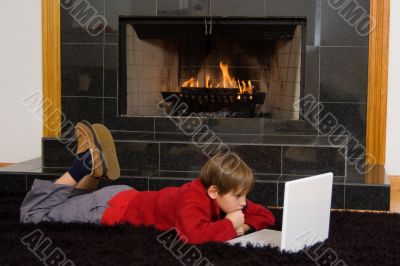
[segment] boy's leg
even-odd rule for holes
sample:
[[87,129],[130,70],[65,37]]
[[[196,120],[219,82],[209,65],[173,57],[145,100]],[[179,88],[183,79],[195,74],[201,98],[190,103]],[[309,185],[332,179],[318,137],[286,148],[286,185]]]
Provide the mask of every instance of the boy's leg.
[[46,214],[46,218],[50,221],[69,223],[72,222],[100,224],[105,210],[109,207],[108,203],[110,199],[120,192],[131,189],[131,187],[123,185],[118,185],[114,186],[108,186],[90,193],[85,193],[81,190],[75,189],[71,192],[71,196],[64,202],[54,207]]
[[73,178],[69,172],[66,172],[65,174],[60,177],[54,182],[55,184],[68,185],[74,188],[77,183],[74,178]]
[[83,153],[78,154],[68,171],[55,181],[54,183],[50,181],[36,179],[33,184],[31,189],[27,194],[20,208],[20,221],[27,223],[27,222],[38,223],[42,221],[51,221],[51,218],[48,217],[48,213],[55,207],[62,204],[67,201],[78,182],[92,172],[91,161],[92,161],[91,152],[88,151]]
[[108,206],[108,202],[113,196],[122,191],[131,189],[131,187],[122,185],[114,186],[109,186],[88,194],[86,190],[81,190],[65,184],[56,184],[50,181],[35,179],[31,189],[28,193],[23,202],[21,208],[20,217],[20,221],[24,223],[55,222],[77,222],[94,223],[99,224],[105,210]]
[[[120,174],[120,169],[115,147],[114,140],[110,131],[102,124],[95,124],[91,125],[86,121],[80,121],[76,127],[76,135],[78,143],[77,150],[77,155],[82,154],[85,164],[86,165],[90,165],[91,170],[90,175],[97,178],[105,178],[111,180],[115,180],[119,178]],[[89,157],[93,160],[89,161],[84,159]],[[90,150],[90,155],[86,153]]]
[[[77,124],[75,132],[77,143],[77,158],[72,165],[66,174],[65,174],[54,182],[57,184],[64,184],[73,186],[78,189],[87,190],[95,190],[99,183],[100,177],[107,176],[109,170],[114,170],[110,172],[114,179],[119,178],[119,164],[116,154],[114,141],[111,134],[107,128],[100,124],[91,125],[88,121],[82,121]],[[107,167],[106,163],[110,164],[111,162],[110,157],[115,158],[115,162],[112,162],[111,167]],[[115,176],[116,168],[118,176]],[[111,149],[111,156],[109,155],[110,151]]]
[[[62,212],[74,213],[74,210],[64,209],[64,205],[74,207],[80,207],[80,204],[71,204],[71,202],[75,202],[81,198],[69,200],[70,197],[84,196],[85,190],[95,189],[99,182],[99,178],[107,175],[107,169],[113,179],[119,178],[119,166],[115,150],[114,142],[108,129],[101,125],[96,125],[97,133],[88,122],[84,121],[77,124],[76,129],[76,136],[78,141],[77,154],[77,158],[69,170],[54,183],[49,181],[35,180],[31,190],[27,195],[22,204],[20,212],[20,218],[21,222],[28,222],[37,223],[43,221],[69,221],[74,220],[77,216],[81,217],[82,214],[69,218],[61,213]],[[111,188],[105,191],[114,192],[114,190],[119,188]],[[106,164],[104,164],[104,158],[102,149],[106,155]],[[127,190],[127,187],[122,188]]]
[[96,189],[99,179],[91,176],[93,166],[92,165],[92,161],[93,159],[91,151],[86,151],[86,152],[78,154],[76,159],[74,161],[71,166],[65,174],[59,178],[53,183],[60,184],[69,185],[77,188],[91,190]]
[[78,182],[77,183],[73,177],[72,177],[70,173],[66,172],[64,175],[57,179],[54,183],[56,184],[60,184],[69,185],[77,189],[86,190],[93,190],[97,189],[97,187],[101,179],[88,175],[84,177]]
[[92,177],[94,176],[87,175],[78,182],[75,186],[76,189],[87,190],[96,190],[98,185],[100,181],[100,178]]
[[85,177],[92,178],[87,175],[92,171],[84,164],[83,157],[78,155],[69,170],[54,182],[50,181],[35,179],[31,189],[27,194],[20,208],[20,221],[26,223],[28,222],[37,223],[44,221],[52,221],[55,217],[49,217],[48,214],[52,209],[66,202],[71,196],[85,193],[84,189],[80,191],[74,189],[81,182],[81,188],[91,189],[95,189],[98,181],[91,184],[84,181]]
[[[45,180],[35,179],[31,189],[27,194],[21,206],[20,211],[20,221],[25,223],[29,222],[34,223],[38,223],[42,221],[50,221],[46,217],[46,215],[51,209],[60,204],[66,201],[69,197],[74,188],[70,185],[66,184],[57,184],[50,181]],[[67,180],[69,178],[66,176],[64,174],[62,178]]]
[[[93,168],[97,165],[101,163],[102,165],[102,177],[105,177],[110,180],[116,180],[120,175],[120,171],[119,164],[116,152],[114,140],[110,132],[104,125],[100,124],[94,124],[82,129],[86,133],[81,135],[80,142],[78,138],[78,151],[82,151],[85,149],[85,141],[89,142],[92,138],[94,143],[87,145],[86,146],[94,146],[101,151],[101,156],[102,160],[94,164],[87,160],[85,161],[85,165],[88,165]],[[100,178],[99,176],[88,175],[82,178],[74,188],[80,189],[89,190],[95,190],[99,184]],[[85,135],[91,136],[88,138],[84,138]],[[92,155],[92,161],[94,158]],[[90,172],[94,173],[95,171]]]

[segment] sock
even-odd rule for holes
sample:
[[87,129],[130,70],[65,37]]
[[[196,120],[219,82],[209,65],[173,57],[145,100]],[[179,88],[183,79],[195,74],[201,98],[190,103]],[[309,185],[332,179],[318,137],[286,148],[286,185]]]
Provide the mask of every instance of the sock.
[[72,164],[72,165],[68,170],[67,172],[73,177],[76,182],[78,182],[84,177],[90,174],[92,170],[92,157],[89,149],[86,151],[77,155],[77,157]]

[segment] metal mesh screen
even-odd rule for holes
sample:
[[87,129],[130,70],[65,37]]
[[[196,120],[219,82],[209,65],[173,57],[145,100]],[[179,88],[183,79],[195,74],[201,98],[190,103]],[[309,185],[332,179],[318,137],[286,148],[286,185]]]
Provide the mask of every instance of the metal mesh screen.
[[181,41],[169,39],[140,39],[131,25],[127,25],[126,30],[127,109],[127,116],[163,116],[162,112],[157,108],[157,104],[163,99],[161,92],[178,92],[183,83],[191,78],[196,78],[199,87],[206,87],[205,83],[210,84],[219,82],[222,76],[220,63],[229,64],[229,72],[231,76],[243,80],[250,81],[255,91],[268,93],[264,103],[257,106],[257,112],[272,113],[272,118],[286,120],[299,119],[299,114],[294,103],[298,101],[301,94],[303,29],[301,25],[297,25],[292,39],[272,40],[268,42],[248,42],[241,40],[240,42],[224,41],[214,42],[211,50],[207,51],[197,43],[192,40],[188,41]]

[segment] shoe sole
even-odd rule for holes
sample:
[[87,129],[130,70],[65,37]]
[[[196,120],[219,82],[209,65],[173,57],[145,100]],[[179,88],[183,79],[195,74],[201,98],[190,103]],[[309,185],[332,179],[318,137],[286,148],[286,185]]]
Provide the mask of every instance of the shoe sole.
[[[87,139],[91,142],[89,146],[94,146],[99,152],[99,158],[101,162],[102,170],[102,176],[104,176],[107,172],[107,168],[105,162],[105,160],[100,142],[97,136],[93,127],[88,121],[84,120],[83,120],[78,123],[77,128],[81,128],[79,129],[86,134]],[[97,167],[95,166],[93,165],[93,167]],[[91,153],[93,152],[92,150]]]
[[105,166],[106,171],[104,172],[104,176],[111,180],[117,180],[120,176],[120,168],[117,156],[113,137],[109,130],[105,126],[101,124],[92,124],[92,128],[96,137],[98,140],[101,147],[104,160]]

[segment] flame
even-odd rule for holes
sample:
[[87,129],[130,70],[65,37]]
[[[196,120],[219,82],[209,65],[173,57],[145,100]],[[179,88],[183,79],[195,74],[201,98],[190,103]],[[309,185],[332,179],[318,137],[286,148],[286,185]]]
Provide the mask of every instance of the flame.
[[241,93],[243,93],[246,89],[246,85],[245,81],[242,80],[241,83],[242,81],[242,89]]
[[222,72],[223,78],[223,88],[228,88],[229,85],[229,88],[237,87],[236,82],[230,77],[228,68],[230,67],[226,64],[223,64],[221,60],[220,64],[220,68]]
[[195,79],[194,77],[189,78],[191,79],[185,81],[184,83],[183,81],[182,87],[194,87]]
[[253,88],[250,80],[248,80],[248,86],[246,90],[251,94],[253,93]]
[[[246,81],[238,79],[237,80],[233,77],[230,76],[229,71],[229,64],[224,64],[220,60],[219,66],[222,73],[222,80],[218,81],[214,81],[210,80],[210,76],[206,75],[204,87],[207,88],[239,88],[239,93],[243,94],[243,93],[247,92],[252,95],[253,91],[253,87],[250,80]],[[199,87],[199,81],[195,77],[191,77],[191,78],[183,82],[181,87]]]

